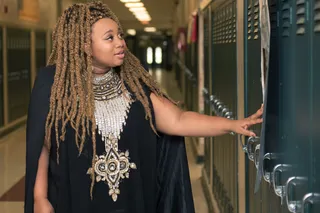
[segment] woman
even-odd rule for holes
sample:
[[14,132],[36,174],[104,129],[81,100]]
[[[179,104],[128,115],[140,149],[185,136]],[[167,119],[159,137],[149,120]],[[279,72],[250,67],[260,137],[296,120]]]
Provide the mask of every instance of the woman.
[[121,26],[117,18],[105,4],[98,2],[92,2],[84,4],[75,4],[66,10],[59,19],[53,33],[53,49],[46,68],[40,70],[33,88],[28,114],[27,131],[27,147],[25,213],[102,212],[132,213],[173,212],[194,212],[190,183],[184,146],[181,137],[172,136],[216,136],[232,132],[251,136],[255,134],[247,129],[251,125],[261,123],[262,109],[248,119],[238,120],[229,120],[224,118],[207,116],[192,112],[183,112],[165,97],[157,85],[143,68],[140,63],[126,48]]

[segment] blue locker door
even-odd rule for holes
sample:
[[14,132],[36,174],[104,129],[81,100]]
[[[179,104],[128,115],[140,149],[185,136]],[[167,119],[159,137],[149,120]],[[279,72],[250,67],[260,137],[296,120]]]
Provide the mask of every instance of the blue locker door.
[[[293,148],[294,135],[292,131],[294,119],[294,79],[295,75],[294,56],[295,46],[294,39],[295,31],[293,27],[293,22],[292,18],[293,14],[294,0],[280,0],[278,9],[279,37],[279,86],[280,86],[279,91],[278,107],[279,113],[278,122],[279,134],[277,140],[278,145],[277,148],[277,154],[280,154],[280,159],[275,166],[280,166],[280,164],[291,165],[294,163],[288,157],[289,149]],[[275,183],[274,192],[276,192],[275,188],[285,186],[286,182],[293,174],[293,170],[289,169],[281,172],[276,172],[273,180]],[[285,190],[281,189],[277,194],[279,201],[281,202],[282,212],[289,212],[285,200]]]
[[312,60],[311,62],[312,82],[310,86],[312,95],[312,117],[312,140],[310,148],[311,154],[308,159],[310,160],[311,170],[309,176],[311,178],[309,182],[309,193],[318,193],[316,194],[308,194],[305,196],[306,204],[305,213],[316,213],[320,212],[320,153],[319,155],[320,149],[320,98],[319,94],[320,88],[320,62],[319,58],[320,54],[320,0],[312,0],[310,6],[311,12],[310,10],[311,30],[311,48]]
[[[245,111],[246,117],[252,114],[258,109],[262,102],[262,92],[260,80],[260,43],[261,43],[259,27],[259,0],[247,0],[244,7],[245,9],[245,57],[246,57],[245,62]],[[246,197],[247,203],[247,211],[250,213],[261,213],[261,190],[256,194],[254,194],[254,188],[256,176],[256,168],[253,162],[246,158],[246,170],[248,171],[246,174],[246,189],[247,193]],[[260,127],[260,125],[254,127],[254,129],[258,134]]]
[[[24,116],[27,114],[29,100],[30,94],[30,78],[31,60],[30,51],[31,47],[30,38],[30,31],[22,29],[8,28],[7,31],[7,46],[8,68],[8,82],[9,122],[11,122]],[[19,63],[17,63],[17,58],[19,58]]]
[[[209,37],[210,17],[209,12],[210,12],[209,8],[205,9],[203,16],[204,15],[203,19],[204,23],[204,86],[207,90],[209,93],[210,73],[209,75],[210,69],[210,64],[209,53],[210,49],[209,42],[210,42]],[[212,168],[211,161],[211,142],[209,138],[205,138],[205,157],[206,155],[204,167],[207,177],[210,178],[211,176],[211,166]],[[205,114],[210,114],[210,107],[209,102],[205,103]]]
[[285,157],[284,162],[292,165],[293,167],[287,180],[286,198],[287,202],[285,204],[288,209],[291,206],[287,204],[293,201],[298,201],[302,200],[305,193],[307,193],[308,179],[308,175],[311,170],[309,160],[306,156],[310,156],[310,142],[311,136],[310,132],[311,128],[310,117],[311,113],[310,106],[311,97],[310,90],[311,79],[310,64],[310,21],[308,16],[309,0],[301,0],[297,1],[292,1],[290,13],[292,48],[292,58],[290,70],[282,76],[283,82],[288,82],[287,85],[285,95],[289,99],[283,102],[283,110],[286,110],[289,117],[283,125],[290,127],[284,135],[287,139],[283,146],[285,150]]

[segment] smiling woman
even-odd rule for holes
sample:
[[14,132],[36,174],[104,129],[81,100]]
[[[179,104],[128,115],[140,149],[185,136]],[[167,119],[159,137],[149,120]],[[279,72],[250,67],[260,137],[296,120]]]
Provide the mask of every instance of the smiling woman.
[[[176,212],[194,212],[191,189],[183,138],[157,133],[153,109],[150,97],[151,92],[159,97],[163,96],[157,84],[141,65],[138,59],[132,55],[126,47],[121,26],[117,18],[108,7],[100,2],[93,2],[84,4],[75,4],[66,9],[58,21],[53,34],[53,48],[46,68],[39,71],[33,89],[29,107],[27,130],[27,146],[25,212],[29,213],[116,212],[145,213],[156,212],[165,212],[168,207]],[[171,149],[175,155],[165,155],[164,149]],[[171,207],[168,202],[173,200],[169,197],[176,197]],[[176,196],[182,190],[187,193],[182,196]],[[177,162],[174,167],[166,162]],[[166,171],[166,177],[161,175]],[[165,191],[170,188],[175,191]]]

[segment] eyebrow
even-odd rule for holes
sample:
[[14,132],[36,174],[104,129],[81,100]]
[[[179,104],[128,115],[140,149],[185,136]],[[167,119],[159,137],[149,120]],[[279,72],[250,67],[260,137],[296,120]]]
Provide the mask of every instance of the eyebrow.
[[[111,29],[107,31],[103,34],[105,35],[105,34],[113,32],[113,30]],[[118,28],[118,32],[121,32],[121,30],[122,29]]]
[[103,34],[105,35],[105,34],[113,32],[113,30],[111,29],[107,31]]

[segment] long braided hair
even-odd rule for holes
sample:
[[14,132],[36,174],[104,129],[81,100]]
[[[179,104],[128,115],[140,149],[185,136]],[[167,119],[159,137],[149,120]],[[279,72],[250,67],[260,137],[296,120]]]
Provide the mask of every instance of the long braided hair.
[[[53,43],[53,49],[46,65],[56,65],[56,70],[53,85],[51,90],[50,107],[46,122],[45,143],[49,150],[51,146],[51,133],[53,126],[55,129],[55,135],[57,147],[58,163],[59,161],[59,142],[65,140],[66,126],[68,122],[75,131],[75,140],[80,154],[84,146],[86,136],[92,134],[93,153],[92,168],[94,168],[94,156],[96,156],[96,124],[94,114],[94,99],[92,83],[92,52],[84,49],[85,44],[91,47],[91,28],[94,23],[100,19],[105,18],[109,18],[116,22],[121,29],[120,22],[113,12],[103,2],[76,3],[65,10],[58,20],[52,35]],[[124,62],[119,68],[122,85],[126,84],[133,93],[138,101],[142,103],[146,113],[146,119],[149,119],[151,127],[156,134],[156,130],[152,122],[152,116],[148,98],[144,92],[142,84],[146,85],[152,92],[159,96],[164,96],[157,84],[141,65],[139,60],[126,48]],[[95,177],[94,171],[91,175],[92,182],[90,191],[91,197],[93,189]]]

